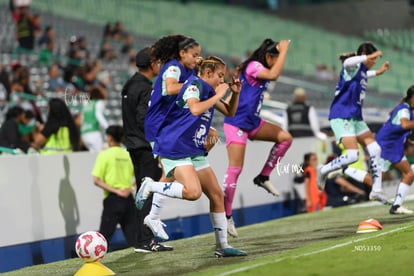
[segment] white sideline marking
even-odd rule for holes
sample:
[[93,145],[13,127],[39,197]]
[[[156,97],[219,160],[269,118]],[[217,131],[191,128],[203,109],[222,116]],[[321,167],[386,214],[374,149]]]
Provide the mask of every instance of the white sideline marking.
[[265,262],[247,266],[236,269],[220,274],[218,275],[221,276],[225,276],[244,271],[269,264],[276,263],[283,261],[287,259],[295,259],[312,255],[328,251],[346,246],[355,243],[368,240],[374,238],[375,238],[406,229],[413,226],[403,226],[405,227],[400,227],[386,232],[382,232],[376,235],[370,236],[371,237],[360,238],[342,243],[337,244],[326,248],[321,249],[311,252],[305,253],[295,256],[279,258],[272,261]]

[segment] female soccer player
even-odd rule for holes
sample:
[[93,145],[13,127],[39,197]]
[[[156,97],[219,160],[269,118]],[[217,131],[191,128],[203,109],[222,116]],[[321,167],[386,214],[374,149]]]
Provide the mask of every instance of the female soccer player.
[[154,142],[155,138],[160,126],[164,120],[167,107],[176,97],[182,87],[184,82],[194,73],[194,68],[196,65],[196,60],[200,54],[201,48],[198,42],[192,38],[181,35],[171,35],[160,38],[151,48],[151,55],[153,60],[159,60],[163,65],[160,71],[159,76],[155,82],[153,91],[151,95],[145,119],[145,136],[148,142]]
[[[197,201],[203,191],[210,200],[210,218],[216,235],[216,248],[215,255],[219,257],[242,256],[247,255],[243,251],[230,247],[227,241],[227,227],[224,209],[223,193],[215,175],[208,162],[206,155],[205,141],[213,116],[215,108],[229,117],[235,113],[238,102],[238,97],[241,87],[240,81],[235,79],[231,85],[224,83],[226,68],[225,63],[217,57],[210,57],[199,60],[199,73],[200,77],[192,76],[186,81],[175,101],[169,108],[155,140],[154,153],[159,155],[167,177],[175,176],[175,182],[155,182],[148,178],[143,181],[136,198],[137,208],[141,207],[150,193],[158,193],[171,197]],[[228,103],[222,100],[229,87],[233,93]]]
[[356,53],[345,54],[340,56],[343,66],[336,88],[335,96],[330,108],[329,120],[333,131],[337,140],[337,144],[342,143],[347,153],[341,155],[327,164],[321,167],[320,172],[322,180],[329,172],[344,168],[349,164],[356,162],[359,156],[358,143],[365,147],[369,155],[372,171],[372,177],[373,181],[372,190],[369,196],[370,200],[376,200],[388,205],[388,201],[382,190],[382,181],[380,165],[381,149],[367,125],[363,120],[362,115],[362,107],[367,85],[368,78],[380,75],[389,70],[389,62],[385,62],[379,70],[370,70],[376,64],[376,58],[382,56],[382,52],[378,50],[371,42],[364,42],[358,48]]
[[[151,48],[151,56],[153,60],[157,60],[164,64],[154,85],[154,88],[150,98],[149,104],[145,118],[145,138],[153,145],[157,133],[165,118],[169,105],[173,104],[178,94],[184,83],[190,76],[194,75],[194,69],[201,50],[199,43],[192,38],[178,34],[163,37],[156,41]],[[144,218],[144,224],[150,228],[156,237],[162,240],[166,240],[169,238],[163,227],[165,226],[160,219],[160,215],[163,204],[163,196],[159,194],[154,194],[153,203],[149,215]],[[218,133],[211,127],[209,131],[209,136],[206,140],[208,151],[213,145],[212,141],[217,141]],[[172,178],[168,179],[163,175],[160,180],[169,182],[175,180]]]
[[381,154],[382,168],[383,172],[388,171],[391,166],[392,166],[401,172],[402,178],[397,190],[395,199],[389,211],[392,214],[412,214],[414,211],[406,209],[402,205],[405,197],[409,190],[414,178],[414,174],[409,163],[404,155],[404,145],[412,129],[414,129],[414,117],[413,113],[414,105],[414,86],[408,87],[408,89],[402,102],[391,111],[389,119],[386,121],[377,134],[376,138],[382,150]]
[[247,139],[267,141],[275,142],[260,174],[255,177],[253,181],[258,186],[263,188],[273,195],[278,196],[278,192],[269,181],[270,174],[280,160],[289,148],[292,142],[292,136],[286,131],[274,124],[262,120],[259,116],[263,99],[263,93],[266,89],[269,81],[277,80],[282,71],[289,46],[290,41],[286,40],[276,42],[268,38],[263,41],[259,48],[256,49],[247,60],[242,63],[239,67],[240,80],[243,82],[238,109],[234,117],[225,117],[224,124],[224,130],[229,160],[229,165],[226,172],[223,185],[225,196],[225,207],[229,234],[235,237],[238,236],[232,217],[232,205],[239,175],[242,171],[244,161]]
[[[153,147],[156,135],[165,118],[168,107],[176,98],[185,81],[194,73],[194,68],[196,65],[196,60],[200,54],[201,48],[198,42],[192,38],[179,34],[162,37],[151,46],[151,56],[152,60],[158,61],[163,65],[155,82],[154,87],[149,100],[147,112],[145,116],[144,128],[145,138]],[[148,226],[159,240],[165,240],[170,239],[164,229],[165,224],[160,219],[160,215],[163,204],[164,198],[161,194],[154,194],[153,201],[150,212],[144,219],[144,224]],[[171,181],[174,179],[168,179],[163,175],[159,181]]]

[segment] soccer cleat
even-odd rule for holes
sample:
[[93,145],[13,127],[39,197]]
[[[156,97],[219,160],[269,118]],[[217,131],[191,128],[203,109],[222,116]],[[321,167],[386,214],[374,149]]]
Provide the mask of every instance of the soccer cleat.
[[144,219],[144,225],[145,225],[150,228],[156,239],[164,241],[169,239],[169,237],[168,235],[163,228],[167,226],[159,219],[151,219],[149,215],[147,215]]
[[140,246],[134,249],[134,252],[137,253],[150,253],[152,252],[150,247],[148,246],[150,245],[144,245]]
[[255,177],[253,181],[256,185],[263,188],[268,192],[275,196],[279,196],[279,192],[278,191],[272,184],[269,180],[269,177],[261,176],[263,175],[259,175]]
[[328,173],[326,176],[327,179],[332,179],[336,177],[344,174],[344,169],[336,169],[338,170],[334,170]]
[[244,251],[231,247],[226,247],[228,248],[221,249],[217,249],[214,254],[217,258],[226,257],[232,257],[243,256],[247,256],[247,253]]
[[140,210],[142,209],[145,202],[148,197],[149,197],[150,193],[150,182],[154,182],[153,181],[150,177],[144,177],[141,182],[141,186],[136,195],[135,202],[136,200],[136,208]]
[[369,199],[372,200],[378,201],[385,205],[392,205],[392,204],[383,193],[384,192],[377,192],[371,191],[371,193],[369,195]]
[[134,252],[139,253],[146,253],[157,252],[172,251],[173,249],[173,247],[172,246],[164,245],[155,241],[153,241],[149,244],[146,244],[134,249]]
[[414,213],[413,211],[406,208],[402,206],[398,205],[392,205],[392,206],[389,211],[390,214],[412,214]]
[[227,219],[227,231],[229,235],[235,238],[239,237],[238,236],[238,234],[235,226],[234,221],[232,217],[231,217]]

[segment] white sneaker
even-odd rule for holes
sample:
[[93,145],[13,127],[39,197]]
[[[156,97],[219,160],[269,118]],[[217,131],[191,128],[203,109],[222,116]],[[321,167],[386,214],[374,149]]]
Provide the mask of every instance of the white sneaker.
[[150,228],[154,235],[154,237],[160,240],[165,241],[169,239],[169,237],[167,233],[165,232],[164,227],[166,227],[166,225],[159,219],[151,219],[149,215],[147,215],[144,219],[144,225],[148,226]]
[[390,209],[390,214],[412,214],[414,213],[413,211],[406,208],[402,206],[398,205],[393,205]]
[[384,194],[383,192],[377,192],[371,191],[371,193],[369,195],[369,199],[372,200],[378,201],[385,205],[392,205],[392,204],[387,198]]
[[227,231],[229,235],[235,238],[239,237],[238,236],[238,234],[235,226],[234,221],[232,217],[231,217],[227,219]]

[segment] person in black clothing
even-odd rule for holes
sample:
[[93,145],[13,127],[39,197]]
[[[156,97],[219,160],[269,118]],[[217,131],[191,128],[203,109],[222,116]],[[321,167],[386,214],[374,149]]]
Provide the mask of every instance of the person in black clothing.
[[[144,121],[152,88],[152,78],[158,75],[160,67],[159,63],[150,58],[149,48],[144,48],[136,54],[136,64],[138,71],[127,81],[122,90],[122,116],[125,135],[124,143],[129,153],[134,165],[134,170],[138,191],[140,184],[140,180],[145,177],[150,177],[157,180],[161,177],[162,171],[153,155],[151,145],[145,140],[144,129]],[[138,236],[138,247],[134,251],[139,252],[164,251],[171,250],[173,248],[156,242],[150,229],[144,226],[143,221],[145,217],[149,212],[152,204],[152,198],[146,202],[142,210],[137,210]]]
[[310,137],[314,136],[323,140],[326,139],[326,135],[319,130],[319,124],[316,112],[314,108],[306,103],[306,91],[302,88],[299,87],[294,90],[294,98],[292,104],[288,105],[287,111],[288,129],[293,137]]
[[30,144],[22,140],[22,135],[19,131],[19,124],[23,124],[26,125],[29,121],[26,117],[26,113],[24,109],[18,106],[9,109],[6,115],[6,120],[2,125],[0,131],[0,146],[15,149],[19,149],[26,152],[30,146]]

